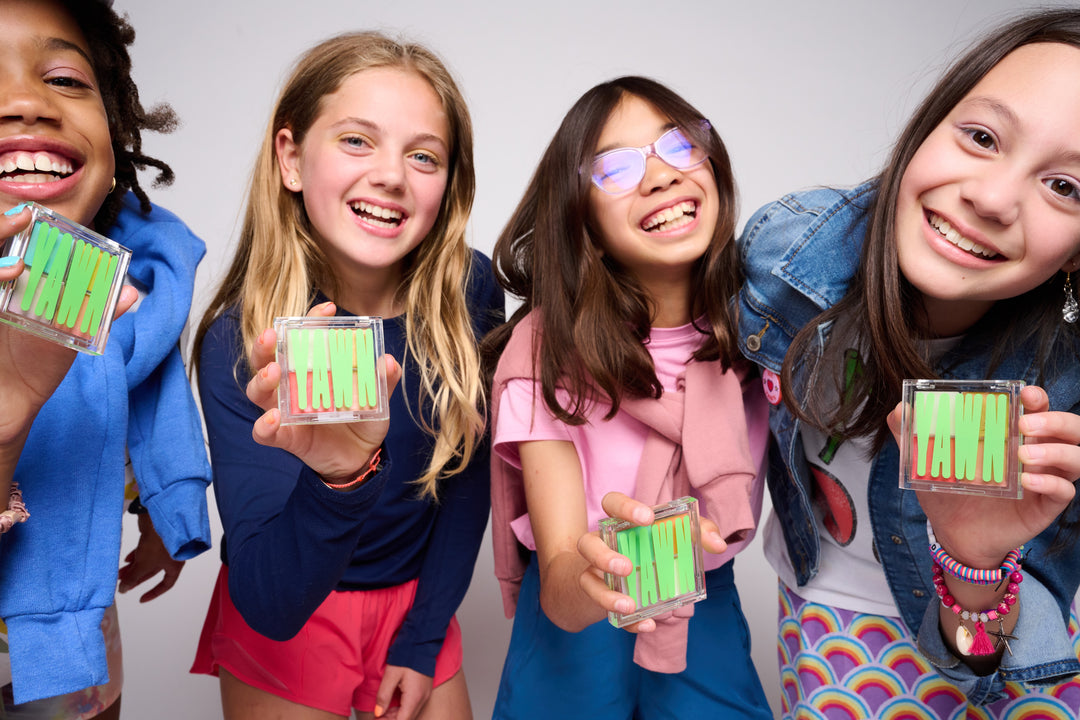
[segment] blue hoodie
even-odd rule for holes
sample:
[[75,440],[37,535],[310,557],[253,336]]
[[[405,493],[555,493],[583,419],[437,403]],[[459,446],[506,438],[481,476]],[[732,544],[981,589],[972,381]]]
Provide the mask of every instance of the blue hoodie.
[[176,559],[187,560],[211,546],[206,497],[210,473],[199,416],[185,372],[178,341],[188,318],[196,269],[206,247],[176,216],[155,206],[147,216],[139,211],[138,200],[129,192],[115,224],[102,233],[132,250],[128,280],[146,294],[137,308],[114,321],[103,356],[79,355],[65,378],[35,420],[14,474],[32,517],[5,536],[0,544],[0,615],[7,624],[15,703],[63,694],[107,682],[106,652],[100,626],[105,608],[113,603],[119,562],[126,446],[145,506],[167,549]]

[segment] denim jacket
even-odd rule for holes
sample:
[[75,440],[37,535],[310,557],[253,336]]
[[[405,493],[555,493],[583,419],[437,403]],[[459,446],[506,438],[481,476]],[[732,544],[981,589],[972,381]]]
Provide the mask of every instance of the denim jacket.
[[[1026,546],[1020,613],[1011,647],[994,674],[980,678],[948,651],[939,631],[937,596],[933,588],[925,518],[915,494],[898,488],[899,449],[891,439],[872,461],[869,482],[869,509],[872,535],[897,608],[923,654],[977,705],[1000,698],[1006,680],[1044,684],[1058,682],[1080,672],[1080,666],[1067,633],[1068,610],[1080,580],[1080,552],[1063,552],[1047,557],[1047,549],[1057,529],[1054,524]],[[778,373],[794,334],[843,297],[857,268],[875,186],[869,183],[850,190],[824,188],[794,193],[762,208],[749,220],[738,244],[747,279],[739,295],[739,334],[742,353],[761,366]],[[820,552],[818,528],[811,504],[812,477],[804,454],[800,425],[781,401],[771,408],[770,425],[775,442],[771,445],[768,486],[800,586],[817,574]],[[1063,375],[1044,385],[1052,410],[1080,411],[1080,367],[1071,362]],[[1032,348],[1021,347],[994,371],[996,377],[1036,382]],[[978,379],[984,378],[988,357],[978,357],[943,372],[943,377]],[[819,326],[816,356],[804,359],[798,382],[813,382],[818,358],[829,331],[828,323]]]

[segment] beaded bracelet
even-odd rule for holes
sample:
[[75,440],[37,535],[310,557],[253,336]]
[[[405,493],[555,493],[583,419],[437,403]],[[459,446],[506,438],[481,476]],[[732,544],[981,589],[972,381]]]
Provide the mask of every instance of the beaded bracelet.
[[1016,636],[1004,632],[1003,620],[1017,601],[1017,595],[1023,576],[1018,568],[1008,574],[1009,583],[1006,592],[997,606],[986,611],[978,612],[963,609],[949,592],[945,584],[943,567],[935,562],[933,570],[933,583],[943,606],[949,609],[963,620],[969,620],[975,623],[976,632],[974,638],[961,621],[956,631],[955,644],[961,654],[981,656],[993,655],[996,651],[986,632],[985,623],[996,620],[999,624],[997,633],[992,633],[999,638],[1011,655],[1011,648],[1008,644],[1008,638],[1016,639]]
[[945,573],[957,579],[971,584],[984,585],[990,585],[999,584],[1020,568],[1023,555],[1023,545],[1010,551],[999,568],[991,569],[979,569],[971,568],[960,563],[950,556],[938,542],[928,521],[927,530],[929,541],[929,550],[936,565],[940,566]]
[[25,522],[30,516],[23,502],[21,491],[16,483],[13,482],[10,488],[7,509],[0,513],[0,534],[6,533],[9,530],[17,523]]

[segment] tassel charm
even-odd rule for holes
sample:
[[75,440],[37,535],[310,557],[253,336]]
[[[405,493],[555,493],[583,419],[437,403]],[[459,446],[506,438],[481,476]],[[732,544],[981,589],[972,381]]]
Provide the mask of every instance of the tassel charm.
[[973,643],[970,649],[971,656],[987,656],[994,655],[996,651],[993,644],[987,634],[984,621],[980,620],[975,623],[976,631]]

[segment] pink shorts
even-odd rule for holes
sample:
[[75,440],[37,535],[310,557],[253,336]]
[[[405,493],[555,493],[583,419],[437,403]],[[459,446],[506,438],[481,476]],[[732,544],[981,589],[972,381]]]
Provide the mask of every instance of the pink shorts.
[[[333,591],[294,638],[281,642],[269,639],[250,628],[232,602],[228,592],[227,568],[223,565],[219,573],[191,672],[216,675],[222,667],[245,684],[293,702],[340,715],[350,715],[353,708],[363,712],[373,712],[389,649],[413,602],[417,581],[413,580],[398,586],[370,591]],[[455,675],[462,665],[461,633],[456,618],[452,618],[436,662],[434,685],[438,686]],[[390,706],[399,704],[396,696]]]

